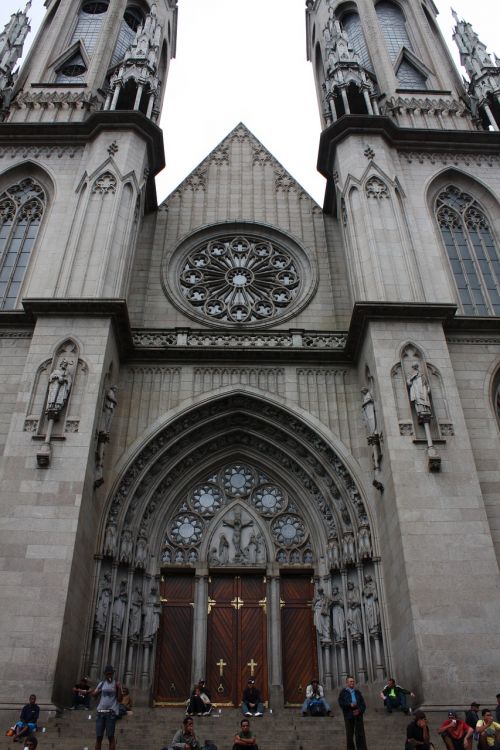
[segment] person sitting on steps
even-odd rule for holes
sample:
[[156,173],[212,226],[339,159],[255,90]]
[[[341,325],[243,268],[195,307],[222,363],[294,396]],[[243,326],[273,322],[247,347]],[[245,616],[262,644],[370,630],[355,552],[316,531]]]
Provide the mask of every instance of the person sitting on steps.
[[21,741],[28,735],[37,731],[37,726],[40,710],[39,706],[36,703],[36,695],[32,694],[29,697],[29,702],[22,708],[19,719],[14,728],[15,734],[13,740],[14,742]]
[[250,723],[248,719],[244,718],[241,722],[239,731],[235,736],[232,750],[258,750],[258,746],[256,742],[256,737],[250,729]]
[[397,684],[394,678],[390,678],[380,694],[380,695],[384,702],[384,705],[388,713],[392,713],[393,710],[401,709],[405,714],[409,714],[409,709],[407,706],[407,696],[415,697],[414,693],[404,688]]
[[[306,698],[302,706],[302,716],[313,715],[331,715],[331,708],[324,696],[324,691],[323,687],[315,677],[306,688]],[[316,709],[319,709],[320,713],[316,714]]]
[[254,716],[259,717],[263,715],[264,710],[260,692],[255,686],[255,680],[252,678],[248,678],[247,687],[244,689],[243,694],[241,707],[242,713],[246,716]]

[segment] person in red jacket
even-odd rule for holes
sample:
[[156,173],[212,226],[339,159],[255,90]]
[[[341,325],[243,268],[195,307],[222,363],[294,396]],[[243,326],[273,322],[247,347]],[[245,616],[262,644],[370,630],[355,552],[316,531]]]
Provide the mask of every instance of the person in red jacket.
[[473,729],[462,720],[458,718],[455,711],[449,711],[447,719],[440,726],[437,731],[441,736],[448,750],[472,750],[472,741]]

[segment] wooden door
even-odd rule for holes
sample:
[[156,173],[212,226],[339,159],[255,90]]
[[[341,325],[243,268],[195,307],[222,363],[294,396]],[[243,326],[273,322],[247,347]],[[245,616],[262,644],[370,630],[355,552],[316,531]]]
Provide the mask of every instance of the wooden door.
[[305,688],[314,676],[318,676],[316,634],[313,621],[313,613],[311,607],[314,589],[313,583],[310,575],[281,575],[280,583],[282,642],[283,664],[283,680],[285,705],[297,705],[302,703],[305,698]]
[[193,607],[194,579],[192,575],[173,574],[165,573],[161,580],[160,591],[162,610],[158,635],[157,646],[155,690],[155,702],[183,705],[191,693],[192,687],[191,669],[193,637]]
[[267,649],[266,582],[262,575],[242,575],[223,574],[211,576],[209,584],[209,611],[207,625],[207,682],[214,702],[224,705],[239,705],[243,690],[250,676],[253,676],[264,700],[268,698],[267,677]]

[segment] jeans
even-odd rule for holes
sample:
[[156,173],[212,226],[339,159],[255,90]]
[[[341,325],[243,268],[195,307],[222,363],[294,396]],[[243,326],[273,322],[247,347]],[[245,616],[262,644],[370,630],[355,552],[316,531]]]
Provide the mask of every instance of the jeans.
[[104,712],[97,712],[96,723],[96,738],[103,738],[105,733],[108,739],[113,738],[115,733],[116,715],[113,711],[108,711]]
[[244,715],[248,712],[254,714],[259,713],[263,714],[264,712],[264,708],[262,703],[258,703],[255,708],[250,708],[247,703],[243,702],[242,702],[241,706],[241,710]]
[[394,697],[390,696],[385,696],[384,703],[387,709],[396,709],[401,708],[404,712],[407,707],[407,695],[404,693],[400,693]]
[[[326,702],[325,698],[320,698],[317,702],[321,703],[325,711],[325,713],[327,713],[331,712],[331,708],[327,701]],[[309,709],[309,703],[311,699],[306,699],[303,704],[302,707],[302,713],[307,713]]]
[[[349,719],[345,717],[344,718],[346,733],[346,740],[347,750],[366,750],[366,741],[364,727],[363,716],[361,715]],[[354,738],[356,744],[354,744]]]

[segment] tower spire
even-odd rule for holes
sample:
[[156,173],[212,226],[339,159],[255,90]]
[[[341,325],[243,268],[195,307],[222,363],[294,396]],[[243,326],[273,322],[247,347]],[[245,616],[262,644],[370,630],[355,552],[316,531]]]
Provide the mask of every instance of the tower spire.
[[471,25],[464,20],[460,20],[456,12],[452,8],[452,14],[455,21],[453,36],[459,50],[461,63],[464,67],[470,80],[469,93],[474,107],[480,116],[485,127],[491,126],[495,130],[500,130],[500,73],[499,60],[495,55],[495,63]]
[[14,71],[15,66],[22,55],[24,42],[30,30],[30,24],[27,15],[31,7],[31,0],[27,1],[24,11],[19,11],[13,14],[0,35],[0,112],[3,114],[7,108],[9,103],[14,83],[17,75]]

